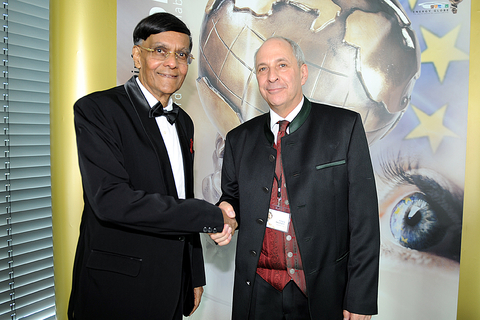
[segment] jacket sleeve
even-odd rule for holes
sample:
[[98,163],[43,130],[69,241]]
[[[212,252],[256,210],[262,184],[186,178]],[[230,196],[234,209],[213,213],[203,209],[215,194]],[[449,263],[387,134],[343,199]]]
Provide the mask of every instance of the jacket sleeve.
[[232,142],[232,136],[230,132],[226,137],[225,146],[223,160],[221,180],[221,186],[222,194],[218,203],[225,201],[231,204],[235,211],[237,221],[240,228],[240,223],[241,217],[238,215],[239,211],[239,195],[238,182],[235,165]]
[[[138,139],[138,144],[151,148],[147,139],[139,124],[135,124],[135,119],[127,117],[126,112],[119,107],[119,114],[115,114],[107,104],[120,104],[120,102],[109,99],[88,96],[78,100],[74,107],[75,124],[79,162],[85,197],[97,218],[103,222],[123,227],[157,234],[178,235],[204,232],[210,227],[220,232],[223,228],[223,217],[220,209],[202,200],[192,199],[180,200],[168,195],[142,189],[141,179],[161,179],[161,177],[152,176],[146,163],[145,155],[126,150],[122,139]],[[138,164],[134,184],[132,175],[125,167],[126,157],[133,158]],[[120,135],[121,130],[128,132],[129,136]],[[122,122],[113,120],[123,116]],[[163,185],[159,181],[157,185]]]
[[352,313],[371,315],[377,314],[377,307],[380,237],[378,203],[373,171],[367,142],[360,116],[358,114],[353,129],[347,155],[349,189],[348,194],[348,199],[350,242],[350,252],[348,266],[348,280],[344,303],[344,308]]

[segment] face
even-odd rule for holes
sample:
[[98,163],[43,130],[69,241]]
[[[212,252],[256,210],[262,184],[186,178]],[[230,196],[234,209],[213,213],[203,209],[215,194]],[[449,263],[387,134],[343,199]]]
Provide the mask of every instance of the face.
[[[153,53],[144,49],[139,46],[134,46],[132,50],[132,55],[135,63],[135,67],[139,69],[139,80],[145,87],[152,94],[165,106],[168,101],[169,97],[181,87],[188,71],[188,64],[183,64],[178,62],[174,54],[170,54],[166,59],[162,61],[154,58]],[[182,33],[169,31],[151,35],[140,44],[145,48],[154,48],[161,47],[170,52],[189,52],[189,47],[190,41],[188,35]]]
[[303,96],[302,89],[302,85],[306,82],[308,75],[308,70],[306,64],[299,67],[290,44],[284,40],[280,39],[268,39],[260,48],[257,53],[256,60],[256,75],[261,95],[266,101],[272,110],[284,117],[290,113],[300,102]]

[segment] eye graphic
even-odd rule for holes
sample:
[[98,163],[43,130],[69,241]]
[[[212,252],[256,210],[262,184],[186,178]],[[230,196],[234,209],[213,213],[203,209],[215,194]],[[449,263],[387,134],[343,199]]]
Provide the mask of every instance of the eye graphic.
[[394,208],[390,218],[390,227],[392,234],[399,244],[410,249],[423,250],[427,249],[439,243],[444,238],[446,230],[442,227],[437,215],[430,205],[427,199],[423,194],[417,192],[405,197],[398,202]]
[[395,244],[406,248],[423,252],[427,252],[456,261],[460,261],[460,248],[463,201],[463,191],[457,186],[434,170],[423,168],[399,157],[395,159],[391,159],[381,164],[383,175],[381,179],[388,191],[383,193],[381,209],[381,219],[384,227],[381,233],[386,233],[389,228],[390,237],[385,237]]

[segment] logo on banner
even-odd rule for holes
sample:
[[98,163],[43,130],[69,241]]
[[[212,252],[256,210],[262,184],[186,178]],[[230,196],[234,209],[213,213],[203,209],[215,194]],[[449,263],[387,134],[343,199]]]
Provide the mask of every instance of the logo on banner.
[[438,2],[436,1],[419,3],[412,11],[415,14],[435,14],[448,13],[450,12],[456,14],[458,11],[458,4],[464,0],[450,0],[450,2]]

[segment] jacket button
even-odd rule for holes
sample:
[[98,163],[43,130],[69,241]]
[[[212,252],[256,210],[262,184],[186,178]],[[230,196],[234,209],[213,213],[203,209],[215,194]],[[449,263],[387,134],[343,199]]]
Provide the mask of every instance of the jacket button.
[[269,155],[269,160],[270,162],[274,162],[275,160],[275,156],[273,155]]
[[203,230],[204,233],[207,233],[208,231],[207,227],[204,227]]
[[217,233],[218,231],[216,227],[215,227],[212,229],[213,233]]
[[180,236],[179,239],[181,241],[185,241],[185,237],[184,236]]
[[255,257],[257,254],[258,253],[254,250],[251,250],[250,252],[251,256]]
[[213,231],[211,227],[208,227],[207,231],[208,229],[208,233],[212,233],[212,231]]
[[260,218],[259,217],[256,221],[258,224],[263,225],[264,224],[264,220]]
[[268,193],[269,191],[268,187],[264,187],[261,189],[265,192],[263,193]]
[[247,280],[246,283],[249,287],[251,284],[251,282]]

